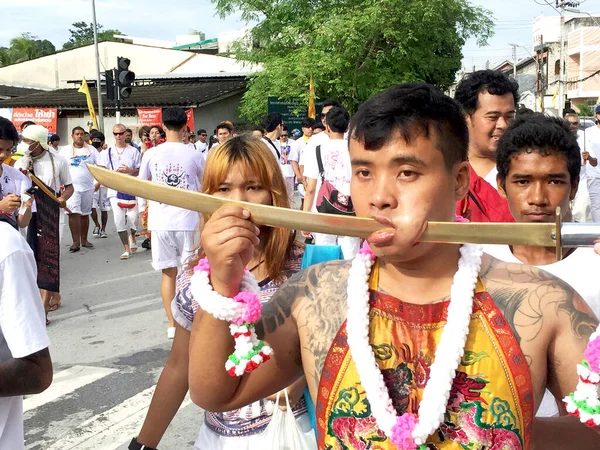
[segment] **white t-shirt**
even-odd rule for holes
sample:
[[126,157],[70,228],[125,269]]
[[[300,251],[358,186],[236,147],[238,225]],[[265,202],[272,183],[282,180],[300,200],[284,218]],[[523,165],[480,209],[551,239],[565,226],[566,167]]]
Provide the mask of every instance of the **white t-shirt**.
[[498,171],[496,166],[494,166],[490,172],[484,177],[484,180],[489,183],[492,187],[498,191],[497,177]]
[[[600,285],[597,281],[600,270],[600,257],[590,248],[578,248],[561,261],[546,265],[536,266],[569,284],[588,304],[596,316],[600,317]],[[511,263],[522,263],[513,254],[508,245],[484,245],[484,251],[500,260]],[[536,414],[539,417],[552,417],[558,415],[558,410],[554,398],[547,389],[543,400]]]
[[68,145],[60,149],[60,156],[66,159],[69,164],[71,176],[73,183],[74,189],[79,192],[82,192],[95,189],[95,180],[91,173],[87,168],[87,164],[97,164],[98,158],[98,153],[96,149],[85,143],[83,148],[75,148],[71,145]]
[[288,140],[285,144],[278,140],[274,143],[278,148],[280,152],[279,164],[282,172],[283,176],[287,178],[293,178],[295,174],[292,167],[292,161],[298,162],[299,156],[293,141]]
[[195,144],[195,149],[201,153],[205,153],[208,149],[208,142],[204,142],[197,141]]
[[[97,164],[110,170],[116,170],[123,166],[126,166],[133,169],[139,169],[141,162],[141,152],[129,144],[127,147],[123,148],[111,147],[99,153],[99,160]],[[117,197],[116,191],[112,189],[108,189],[107,194],[107,198]]]
[[280,155],[281,153],[276,143],[270,140],[266,136],[261,139],[263,141],[272,153],[277,161],[281,160],[280,159]]
[[[584,150],[589,152],[590,156],[594,158],[600,158],[600,128],[597,126],[587,128],[584,132],[583,146],[580,145],[582,151]],[[588,179],[596,178],[600,179],[600,162],[596,167],[592,167],[589,163],[585,165],[585,174]]]
[[299,157],[299,165],[303,166],[304,164],[304,152],[310,138],[305,137],[307,136],[303,136],[298,139],[295,142],[296,149],[298,153]]
[[[42,155],[33,159],[33,168],[35,175],[49,187],[58,193],[61,185],[66,186],[73,184],[70,172],[69,164],[66,159],[59,155],[55,155],[45,150]],[[15,164],[15,168],[21,169],[25,169],[22,164],[23,159],[19,159]]]
[[[2,241],[0,248],[0,363],[15,358],[23,358],[49,347],[50,343],[46,330],[44,309],[37,285],[37,269],[33,254],[29,246],[22,236],[7,223],[0,222],[0,234]],[[23,416],[22,396],[0,398],[0,449],[24,450]]]
[[[151,178],[152,182],[192,191],[200,191],[205,163],[203,155],[195,151],[191,153],[184,143],[167,142],[150,149],[143,156],[140,167],[139,178],[147,180]],[[149,201],[148,227],[149,231],[194,231],[199,223],[199,213],[169,205],[151,201]]]
[[[321,156],[324,172],[324,178],[328,181],[343,195],[350,195],[351,172],[350,159],[348,148],[348,142],[343,139],[337,139],[333,140],[329,138],[321,144]],[[314,159],[312,156],[305,158],[304,175],[307,178],[317,179],[316,194],[320,190],[321,180],[315,148]],[[315,201],[312,206],[311,210],[316,212],[316,203],[317,195],[315,195]]]
[[[4,197],[8,194],[14,194],[20,196],[32,186],[31,180],[17,169],[3,163],[1,166],[2,172],[0,176],[0,199]],[[15,221],[19,210],[17,209],[13,215]],[[35,203],[32,206],[32,212],[36,212]]]

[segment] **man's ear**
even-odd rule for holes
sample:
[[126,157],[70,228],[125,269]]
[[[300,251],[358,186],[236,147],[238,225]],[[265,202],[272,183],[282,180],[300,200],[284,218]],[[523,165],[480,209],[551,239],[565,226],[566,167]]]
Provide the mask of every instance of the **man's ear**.
[[464,161],[456,164],[453,169],[453,174],[455,181],[455,200],[458,201],[462,200],[467,194],[470,184],[470,165],[468,161]]
[[577,177],[571,184],[570,201],[573,201],[577,193],[580,181],[580,177]]
[[506,180],[502,180],[499,174],[496,177],[496,182],[498,187],[498,191],[500,195],[502,198],[507,200],[507,196],[506,192],[505,187]]

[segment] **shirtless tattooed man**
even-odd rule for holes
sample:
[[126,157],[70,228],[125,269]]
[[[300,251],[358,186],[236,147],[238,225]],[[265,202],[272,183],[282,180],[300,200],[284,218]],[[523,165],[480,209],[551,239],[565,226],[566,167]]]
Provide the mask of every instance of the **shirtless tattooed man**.
[[[271,360],[241,377],[229,377],[223,364],[234,348],[228,325],[206,313],[197,313],[191,334],[189,378],[192,400],[209,411],[228,411],[271,395],[305,374],[316,411],[319,449],[418,448],[395,445],[380,423],[381,412],[365,386],[368,372],[377,368],[396,415],[417,414],[430,378],[447,357],[434,351],[441,345],[443,327],[451,322],[448,314],[450,294],[462,250],[459,245],[418,243],[428,221],[455,221],[455,203],[465,195],[469,185],[468,132],[462,110],[453,100],[426,84],[397,85],[369,99],[359,108],[350,125],[349,146],[353,172],[352,199],[358,216],[373,218],[390,228],[370,236],[370,246],[377,259],[364,286],[369,288],[369,333],[357,339],[369,339],[365,348],[372,349],[378,368],[354,363],[355,350],[348,351],[349,334],[361,332],[346,326],[348,297],[355,293],[347,288],[351,262],[330,262],[308,268],[286,282],[263,309],[256,331],[275,351]],[[533,419],[546,387],[559,399],[575,389],[578,379],[576,370],[590,335],[599,323],[582,299],[567,283],[529,265],[505,263],[483,254],[472,300],[472,312],[466,319],[464,352],[451,369],[456,371],[439,412],[441,418],[421,449],[538,449],[599,448],[600,436],[571,417]],[[203,227],[202,244],[211,265],[210,280],[215,291],[230,298],[236,294],[259,233],[247,211],[231,206],[219,209]]]

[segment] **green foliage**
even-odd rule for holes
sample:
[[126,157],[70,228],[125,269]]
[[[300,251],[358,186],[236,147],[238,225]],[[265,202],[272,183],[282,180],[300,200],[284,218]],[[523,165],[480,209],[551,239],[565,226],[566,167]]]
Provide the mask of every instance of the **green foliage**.
[[56,50],[53,44],[47,40],[41,40],[30,33],[23,33],[21,36],[11,39],[10,43],[10,47],[0,47],[0,67],[18,63],[55,53]]
[[[88,24],[86,22],[80,21],[72,24],[73,28],[68,30],[72,35],[62,48],[64,50],[68,50],[84,46],[90,45],[94,43],[94,29],[92,23]],[[97,23],[98,42],[117,41],[113,36],[123,34],[118,30],[114,29],[102,30],[103,26]]]
[[309,79],[313,76],[317,97],[338,99],[351,111],[355,111],[359,104],[375,93],[400,82],[424,81],[444,88],[454,82],[455,74],[461,67],[461,50],[467,38],[475,36],[482,45],[491,36],[493,24],[490,11],[474,6],[467,0],[280,0],[213,0],[220,15],[241,14],[244,20],[260,22],[251,31],[245,41],[236,46],[235,55],[239,60],[262,65],[263,70],[252,77],[248,90],[243,99],[240,114],[246,120],[257,122],[266,114],[267,96],[271,95],[283,98],[300,97],[307,102]]
[[592,106],[585,102],[580,105],[579,106],[579,115],[585,117],[589,117],[594,116],[594,114]]

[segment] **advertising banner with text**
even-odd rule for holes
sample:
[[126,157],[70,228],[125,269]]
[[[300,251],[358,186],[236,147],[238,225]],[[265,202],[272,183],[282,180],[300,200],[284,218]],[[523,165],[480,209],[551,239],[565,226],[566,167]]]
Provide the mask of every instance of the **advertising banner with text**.
[[162,125],[162,108],[137,108],[138,121],[140,127],[145,126]]
[[187,118],[187,124],[189,127],[192,133],[195,133],[194,114],[194,113],[193,109],[188,109],[184,112],[186,112]]
[[12,117],[11,121],[19,130],[22,123],[28,121],[32,121],[36,124],[47,128],[50,133],[57,133],[57,108],[12,108]]

